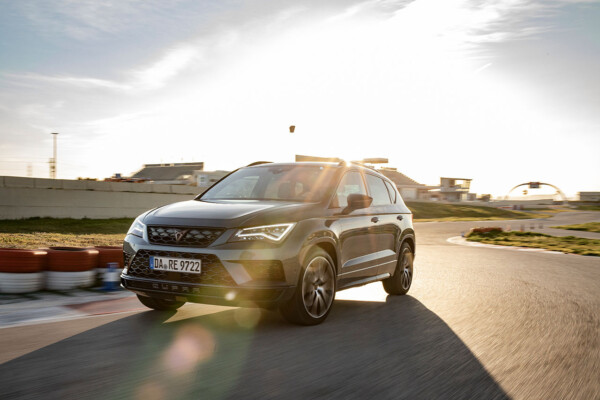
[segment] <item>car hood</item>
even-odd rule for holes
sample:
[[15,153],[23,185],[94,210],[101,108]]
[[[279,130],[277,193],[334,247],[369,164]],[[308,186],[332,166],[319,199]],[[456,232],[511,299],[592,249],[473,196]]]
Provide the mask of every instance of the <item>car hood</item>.
[[314,209],[315,204],[259,201],[251,200],[229,200],[213,201],[191,200],[163,206],[149,212],[142,221],[146,224],[151,225],[198,226],[211,226],[229,228],[288,222],[295,222],[302,218],[310,217],[310,210]]

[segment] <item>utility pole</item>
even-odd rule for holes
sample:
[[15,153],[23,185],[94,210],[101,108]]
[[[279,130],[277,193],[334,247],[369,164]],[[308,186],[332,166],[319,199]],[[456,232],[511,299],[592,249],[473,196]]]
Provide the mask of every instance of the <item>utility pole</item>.
[[54,132],[50,134],[54,135],[53,136],[53,158],[51,158],[50,163],[50,178],[52,179],[56,179],[57,165],[57,138],[58,132]]

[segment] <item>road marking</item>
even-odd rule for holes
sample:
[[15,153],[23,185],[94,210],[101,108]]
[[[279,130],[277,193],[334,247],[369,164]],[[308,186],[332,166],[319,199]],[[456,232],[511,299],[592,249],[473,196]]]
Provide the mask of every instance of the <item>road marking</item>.
[[554,251],[543,249],[537,248],[533,248],[510,246],[496,245],[488,244],[477,242],[471,242],[466,240],[466,238],[460,236],[456,236],[447,239],[447,242],[454,244],[475,247],[484,247],[491,248],[508,250],[517,251],[534,252],[552,254],[570,254],[558,251]]

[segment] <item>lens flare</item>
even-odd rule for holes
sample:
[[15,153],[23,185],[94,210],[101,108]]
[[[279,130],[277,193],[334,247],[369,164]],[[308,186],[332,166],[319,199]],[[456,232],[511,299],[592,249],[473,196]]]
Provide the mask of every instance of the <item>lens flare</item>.
[[261,312],[259,308],[237,308],[234,312],[234,318],[238,325],[241,327],[249,329],[254,328],[258,323],[261,316]]
[[213,335],[208,331],[202,327],[197,325],[184,325],[177,333],[172,343],[164,354],[163,361],[165,366],[168,371],[175,375],[188,373],[192,371],[201,363],[211,358],[214,353],[215,345],[215,341]]
[[237,294],[234,290],[227,292],[225,296],[225,299],[229,301],[233,301],[236,298]]
[[161,400],[166,399],[165,391],[162,386],[158,383],[154,382],[150,382],[144,384],[137,389],[135,395],[135,399],[140,400]]

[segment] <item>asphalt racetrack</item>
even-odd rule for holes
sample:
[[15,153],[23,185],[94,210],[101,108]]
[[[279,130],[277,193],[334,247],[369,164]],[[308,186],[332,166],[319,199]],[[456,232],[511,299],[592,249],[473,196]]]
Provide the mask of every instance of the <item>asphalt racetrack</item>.
[[[600,257],[592,257],[465,246],[450,243],[446,240],[474,226],[513,225],[513,229],[530,221],[416,223],[417,249],[413,287],[406,297],[387,297],[380,283],[340,292],[327,322],[317,327],[299,327],[285,323],[277,313],[252,309],[230,308],[188,304],[174,314],[139,310],[122,313],[0,329],[0,347],[3,353],[0,368],[0,399],[266,399],[271,398],[334,399],[600,399]],[[600,212],[563,213],[544,223],[544,229],[558,224],[600,221]]]

